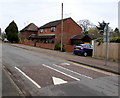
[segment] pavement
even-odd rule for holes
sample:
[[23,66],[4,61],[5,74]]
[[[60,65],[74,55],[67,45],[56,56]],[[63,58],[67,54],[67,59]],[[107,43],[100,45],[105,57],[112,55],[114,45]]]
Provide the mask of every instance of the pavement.
[[102,70],[109,72],[116,73],[114,74],[119,74],[120,76],[120,67],[118,62],[108,61],[107,60],[107,65],[105,65],[105,60],[103,59],[98,59],[91,57],[78,56],[73,54],[74,53],[66,52],[62,52],[53,50],[45,49],[39,47],[35,47],[21,44],[10,44],[10,45],[21,48],[28,50],[34,51],[38,53],[42,53],[46,55],[48,55],[52,57],[56,57],[62,59],[72,62],[85,65],[91,67],[92,67]]

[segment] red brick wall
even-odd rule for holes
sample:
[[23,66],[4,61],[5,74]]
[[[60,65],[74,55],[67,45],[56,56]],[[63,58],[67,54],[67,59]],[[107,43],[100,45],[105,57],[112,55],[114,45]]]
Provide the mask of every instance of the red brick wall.
[[76,46],[69,45],[65,45],[64,47],[66,52],[73,52],[74,51],[74,47]]
[[42,48],[50,49],[54,50],[55,46],[54,44],[47,44],[41,43],[37,43],[38,46]]
[[[50,44],[40,43],[36,43],[36,47],[47,48],[45,49],[50,49],[54,50],[55,46],[55,44]],[[64,47],[67,53],[68,52],[73,52],[74,50],[75,45],[65,45]],[[26,44],[24,45],[34,46],[35,44],[35,42],[31,42],[26,40],[27,41],[21,41],[20,44]]]
[[28,31],[24,32],[20,32],[20,38],[23,39],[28,39],[28,37],[32,34],[37,34],[37,32],[31,32]]
[[[82,29],[81,28],[75,21],[71,19],[68,19],[65,21],[64,22],[63,26],[64,24],[63,36],[63,42],[65,46],[66,44],[69,45],[71,44],[70,40],[73,36],[81,34]],[[57,27],[57,33],[56,31],[57,35],[55,41],[58,42],[62,41],[61,40],[61,25],[60,23]]]
[[[81,33],[82,29],[81,28],[73,19],[69,18],[70,19],[65,20],[63,24],[64,26],[63,41],[64,45],[67,45],[65,44],[70,45],[71,44],[70,40],[73,36],[78,35]],[[60,43],[61,41],[61,23],[56,27],[56,31],[55,32],[51,32],[51,28],[47,28],[43,30],[45,31],[42,33],[38,33],[38,35],[47,34],[55,34],[55,43]]]

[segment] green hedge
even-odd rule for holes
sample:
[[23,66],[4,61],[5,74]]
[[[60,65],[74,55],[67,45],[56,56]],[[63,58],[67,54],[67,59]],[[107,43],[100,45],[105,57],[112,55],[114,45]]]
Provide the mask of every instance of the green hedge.
[[[120,37],[110,37],[110,42],[115,43],[120,43]],[[103,38],[101,38],[99,39],[94,40],[97,42],[103,42]]]
[[[55,45],[55,49],[54,50],[62,51],[61,50],[61,44],[60,43],[56,43]],[[65,52],[65,49],[63,45],[62,52]]]
[[120,37],[111,37],[110,40],[110,42],[119,43],[120,43]]

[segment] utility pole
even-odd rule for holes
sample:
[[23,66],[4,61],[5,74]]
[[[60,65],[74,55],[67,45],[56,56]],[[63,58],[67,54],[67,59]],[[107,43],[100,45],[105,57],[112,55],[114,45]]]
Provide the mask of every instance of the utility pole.
[[106,23],[106,25],[104,29],[104,42],[106,42],[106,53],[105,66],[107,65],[108,59],[109,47],[108,48],[109,38],[109,25],[108,27],[109,23]]
[[61,15],[61,52],[63,49],[63,2],[62,4],[61,8],[62,6]]

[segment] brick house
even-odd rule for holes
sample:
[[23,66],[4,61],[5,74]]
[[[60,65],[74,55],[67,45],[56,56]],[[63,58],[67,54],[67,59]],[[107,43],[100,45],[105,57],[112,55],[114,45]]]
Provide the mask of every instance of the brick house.
[[30,24],[26,26],[26,27],[21,30],[19,35],[22,41],[23,40],[28,39],[30,35],[34,34],[37,35],[38,29],[38,28],[34,23],[30,23]]
[[[38,29],[38,35],[30,38],[34,39],[38,39],[40,43],[50,44],[54,44],[62,42],[61,41],[61,20],[55,20],[57,21],[53,21],[48,23],[44,25],[39,28]],[[63,39],[62,37],[63,41],[63,45],[71,45],[71,40],[70,40],[73,36],[81,34],[82,28],[71,18],[65,18],[67,19],[63,19],[63,27],[64,25],[63,30]]]

